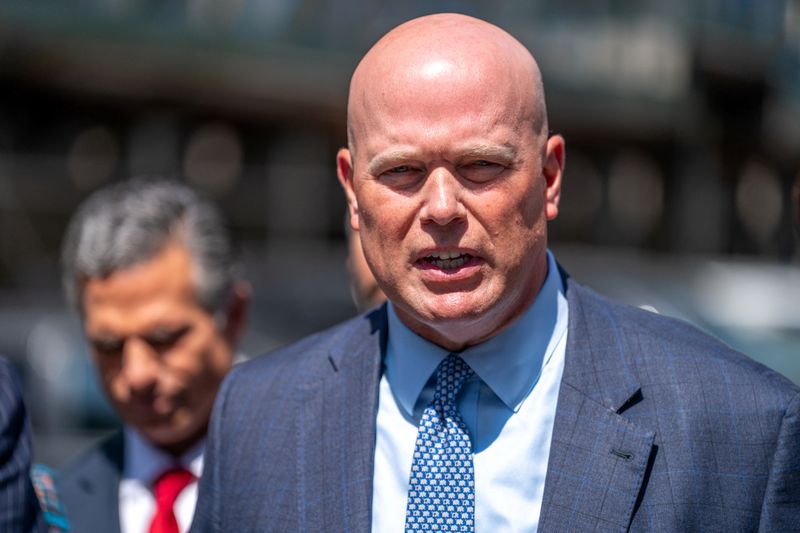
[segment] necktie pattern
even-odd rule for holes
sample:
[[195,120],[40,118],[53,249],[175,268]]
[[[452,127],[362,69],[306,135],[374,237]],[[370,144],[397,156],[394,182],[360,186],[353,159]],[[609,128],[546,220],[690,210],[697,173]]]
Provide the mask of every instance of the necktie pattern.
[[179,468],[166,471],[157,479],[154,485],[154,489],[156,502],[156,512],[149,528],[149,533],[179,533],[179,528],[176,517],[174,513],[174,505],[180,493],[191,483],[196,479],[192,473],[184,469]]
[[456,397],[463,384],[474,372],[457,354],[450,354],[438,367],[433,401],[425,410],[420,420],[410,479],[405,531],[433,531],[466,532],[474,531],[474,473],[472,447],[468,432],[457,408]]

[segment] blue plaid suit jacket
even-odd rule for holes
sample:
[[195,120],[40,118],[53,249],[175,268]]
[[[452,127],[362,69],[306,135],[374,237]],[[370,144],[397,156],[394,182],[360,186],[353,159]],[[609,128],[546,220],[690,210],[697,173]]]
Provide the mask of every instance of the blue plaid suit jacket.
[[30,428],[23,401],[19,381],[10,363],[0,356],[0,531],[11,532],[45,531],[45,526],[41,512],[29,475],[31,464],[31,447]]
[[[558,402],[539,531],[703,531],[800,531],[800,390],[786,379],[684,323],[609,301],[568,279],[567,292],[570,314],[565,367]],[[192,531],[298,531],[357,532],[370,530],[377,397],[386,332],[386,308],[382,308],[238,367],[227,378],[218,397],[210,428],[205,470]]]

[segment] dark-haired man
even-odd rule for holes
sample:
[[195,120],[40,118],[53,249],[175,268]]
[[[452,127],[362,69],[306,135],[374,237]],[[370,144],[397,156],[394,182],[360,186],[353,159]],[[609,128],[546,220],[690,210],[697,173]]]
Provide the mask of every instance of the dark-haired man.
[[217,389],[233,363],[234,348],[241,331],[248,297],[246,286],[235,277],[232,244],[218,210],[185,185],[167,181],[129,181],[97,191],[81,205],[71,221],[63,245],[62,259],[65,292],[80,314],[98,376],[110,402],[125,424],[123,431],[98,445],[59,474],[59,492],[73,530],[81,532],[174,533],[187,530],[194,512],[198,479],[202,473],[206,430]]

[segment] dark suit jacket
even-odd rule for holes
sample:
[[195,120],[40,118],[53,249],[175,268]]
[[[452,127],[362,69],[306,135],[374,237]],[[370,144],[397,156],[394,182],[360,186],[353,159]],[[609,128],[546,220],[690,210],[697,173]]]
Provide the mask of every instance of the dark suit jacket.
[[30,427],[23,402],[21,390],[18,378],[10,363],[4,358],[0,357],[0,531],[11,532],[45,531],[45,526],[40,508],[30,480],[31,454]]
[[124,434],[120,431],[96,446],[58,473],[57,483],[58,487],[58,494],[71,527],[71,533],[120,533],[119,504],[119,484],[123,469],[124,453]]
[[[538,531],[703,531],[800,531],[800,390],[786,379],[684,323],[611,302],[569,280],[567,294],[570,313],[564,374],[561,385]],[[386,310],[382,308],[236,368],[226,380],[218,396],[209,434],[205,468],[193,531],[299,531],[358,532],[370,530],[376,413],[382,354],[385,348]]]

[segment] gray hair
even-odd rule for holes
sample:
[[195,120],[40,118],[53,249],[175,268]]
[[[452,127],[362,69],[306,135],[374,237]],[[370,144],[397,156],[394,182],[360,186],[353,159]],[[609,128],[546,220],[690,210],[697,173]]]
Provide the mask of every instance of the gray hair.
[[168,244],[176,241],[186,246],[193,260],[195,292],[199,304],[212,313],[220,309],[228,300],[234,277],[233,247],[229,233],[217,208],[190,188],[175,181],[156,181],[130,180],[102,188],[91,195],[82,203],[70,221],[62,246],[62,280],[67,300],[82,313],[82,285],[87,279],[105,277],[116,271],[128,268],[154,257]]

